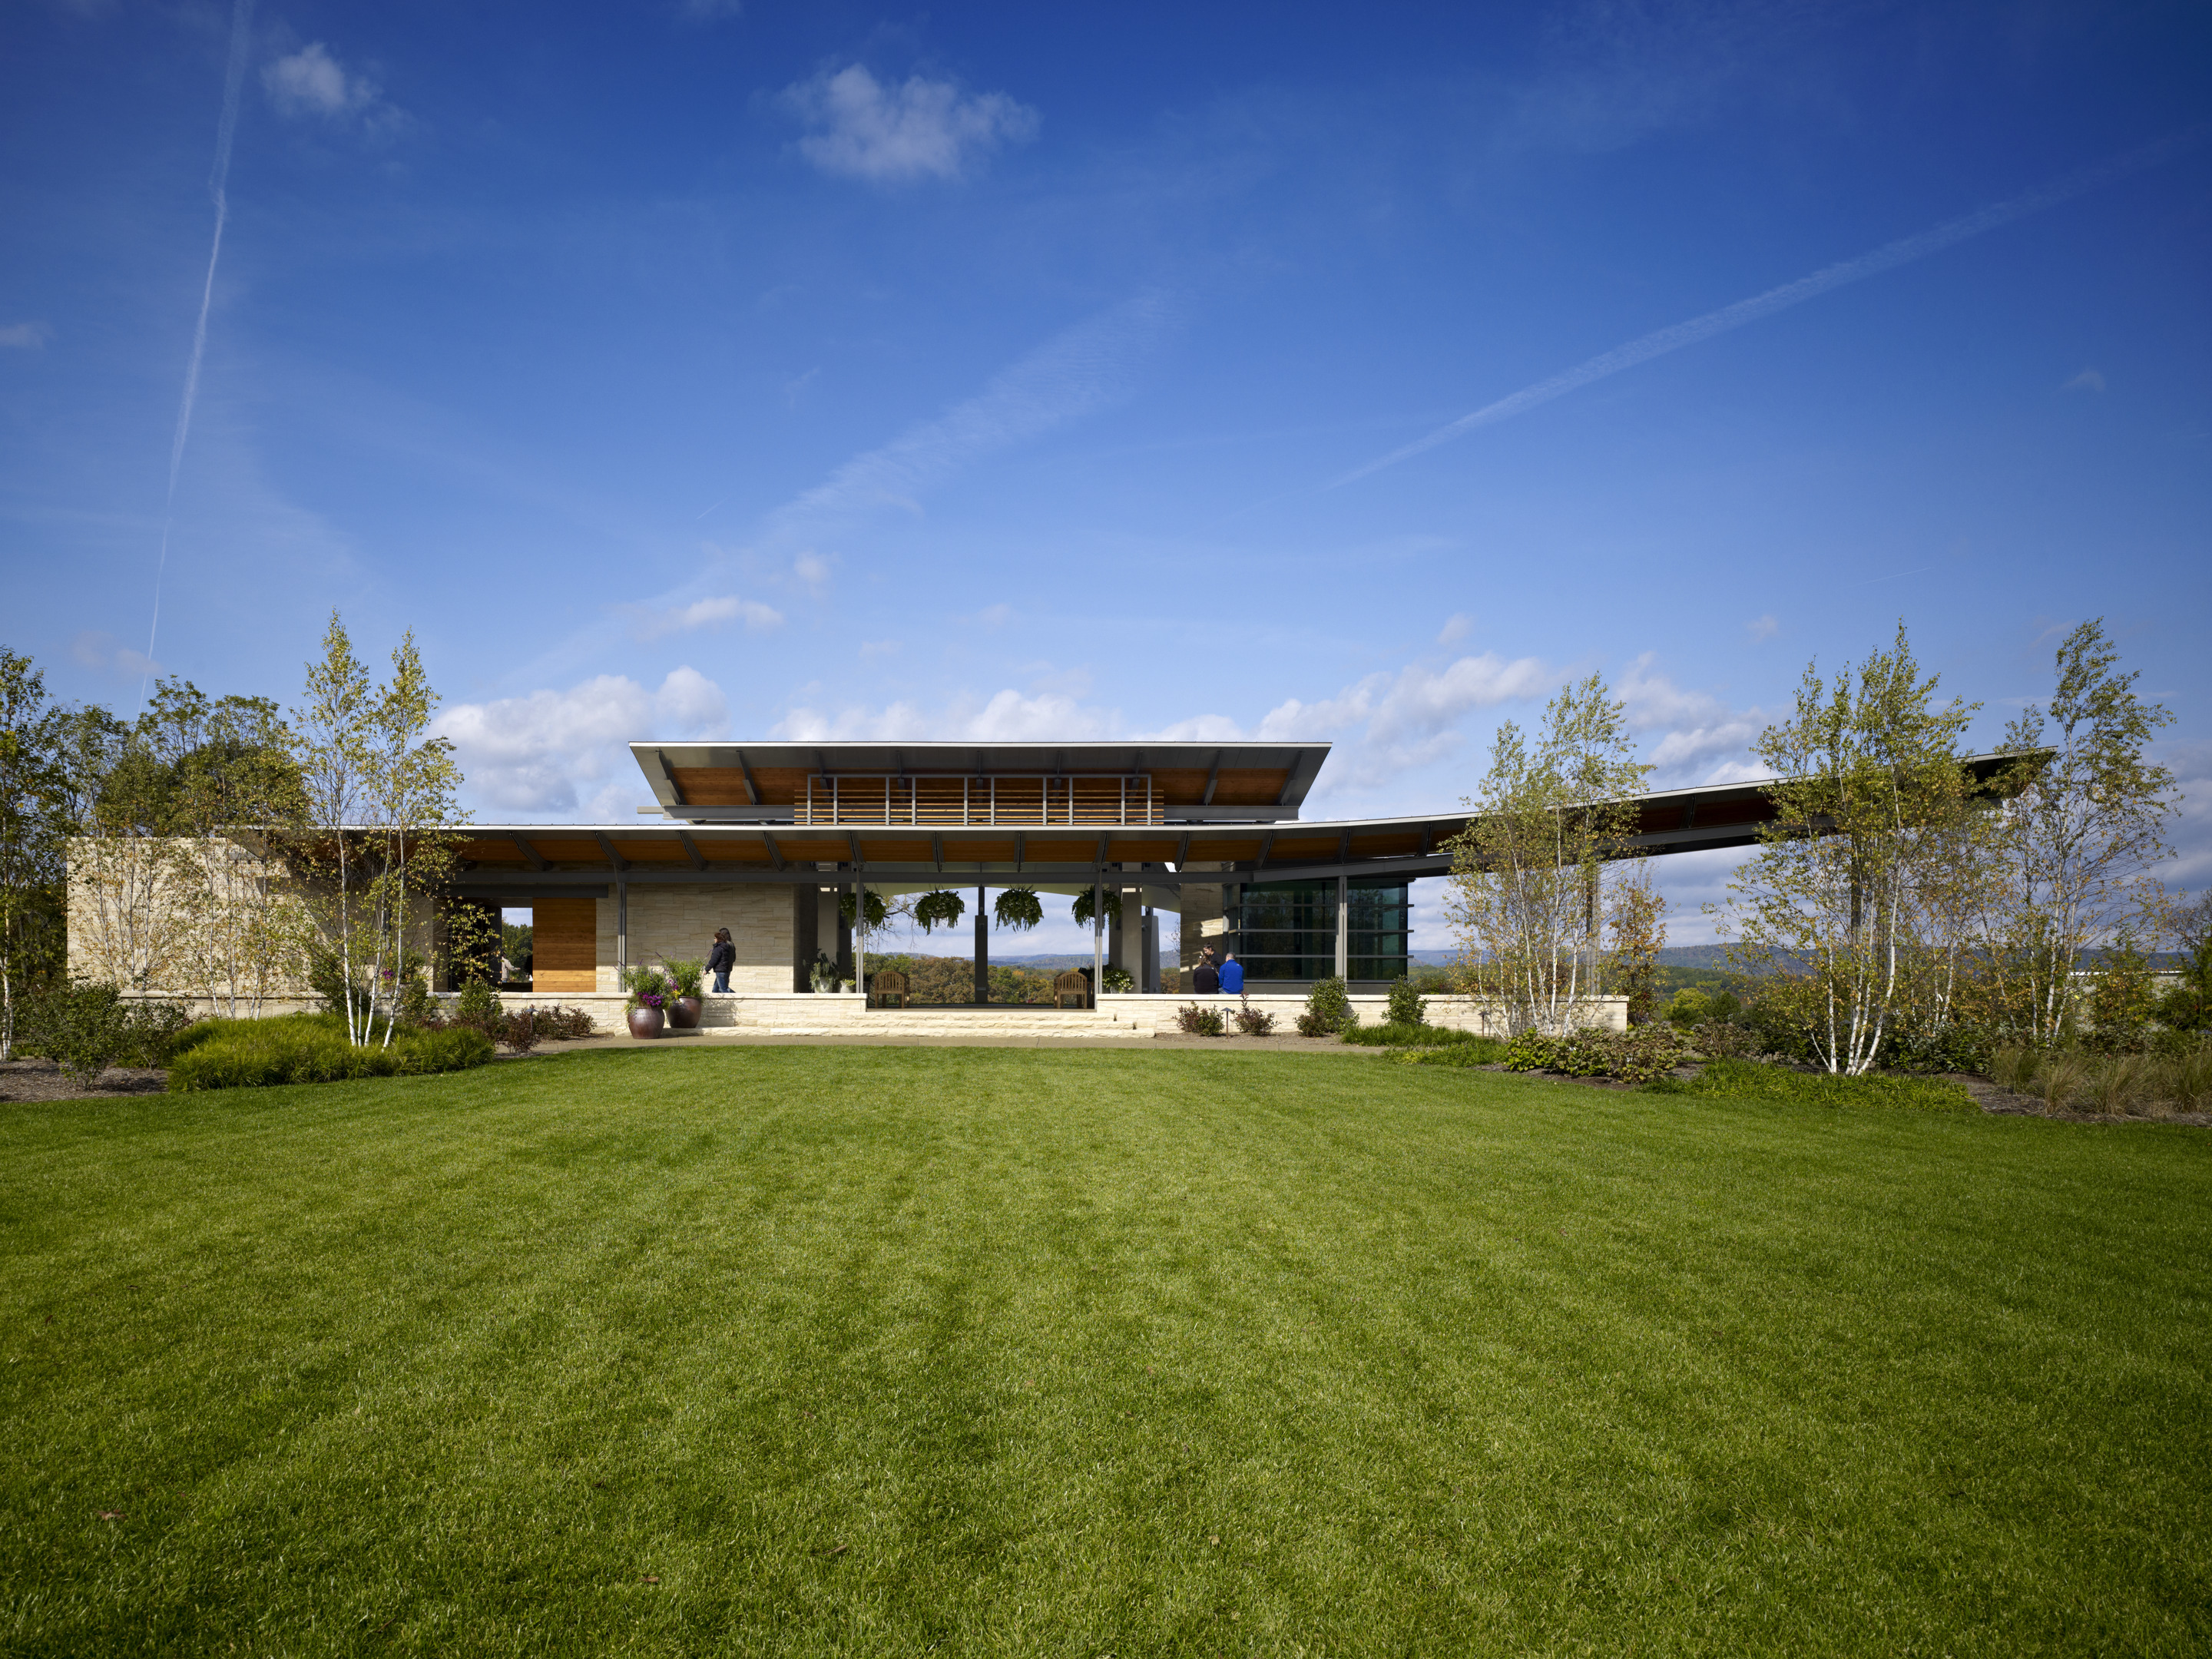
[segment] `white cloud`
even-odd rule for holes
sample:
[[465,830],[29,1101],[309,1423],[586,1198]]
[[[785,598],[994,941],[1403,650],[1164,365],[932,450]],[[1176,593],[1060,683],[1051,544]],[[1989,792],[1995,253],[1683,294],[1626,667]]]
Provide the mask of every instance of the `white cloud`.
[[1472,620],[1462,613],[1454,613],[1444,623],[1436,637],[1436,643],[1448,646],[1457,642],[1467,636],[1473,629]]
[[1771,614],[1765,614],[1747,623],[1746,631],[1753,641],[1762,641],[1775,636],[1780,628],[1778,621]]
[[811,591],[817,593],[829,579],[832,570],[834,559],[809,550],[793,560],[793,573],[795,578]]
[[368,76],[349,74],[321,42],[312,42],[298,51],[272,60],[263,67],[262,82],[271,103],[280,114],[291,118],[317,117],[335,122],[358,117],[372,125],[390,125],[399,118],[399,112],[383,101],[380,88]]
[[716,684],[688,665],[674,669],[654,692],[624,676],[603,675],[562,691],[543,690],[519,697],[452,706],[436,720],[435,733],[453,741],[471,793],[494,807],[527,812],[573,812],[578,803],[578,784],[603,784],[592,799],[596,815],[620,817],[619,800],[645,804],[647,793],[625,747],[629,742],[658,736],[695,738],[721,735],[728,720],[726,699]]
[[1768,775],[1750,761],[1750,744],[1767,720],[1759,709],[1737,710],[1709,693],[1681,688],[1652,667],[1656,654],[1648,653],[1636,659],[1613,688],[1626,704],[1629,727],[1644,737],[1641,758],[1656,769],[1652,782],[1660,788],[1690,782],[1729,782]]
[[2071,391],[2081,391],[2101,393],[2106,389],[2106,382],[2101,373],[2094,368],[2086,368],[2065,383],[2062,389]]
[[45,322],[27,321],[0,327],[0,349],[40,349],[52,336],[52,330]]
[[832,711],[801,706],[792,708],[770,735],[789,741],[937,740],[941,741],[1083,741],[1112,737],[1120,726],[1116,714],[1084,706],[1074,697],[1050,691],[1029,696],[1008,688],[983,702],[964,695],[932,713],[910,702],[896,702],[877,710],[856,706]]
[[688,605],[654,608],[627,607],[634,617],[633,632],[637,639],[647,641],[677,633],[720,626],[738,620],[750,632],[762,632],[781,626],[786,617],[767,604],[732,595],[702,598]]
[[143,653],[121,644],[112,635],[105,632],[87,630],[76,634],[70,645],[71,658],[82,666],[123,679],[140,679],[162,672],[162,666]]
[[964,96],[952,82],[912,76],[902,85],[884,86],[864,65],[854,64],[833,75],[826,73],[785,89],[778,102],[814,131],[799,141],[800,152],[823,171],[880,182],[933,177],[957,178],[974,160],[1004,143],[1025,141],[1038,129],[1038,112],[1000,92]]

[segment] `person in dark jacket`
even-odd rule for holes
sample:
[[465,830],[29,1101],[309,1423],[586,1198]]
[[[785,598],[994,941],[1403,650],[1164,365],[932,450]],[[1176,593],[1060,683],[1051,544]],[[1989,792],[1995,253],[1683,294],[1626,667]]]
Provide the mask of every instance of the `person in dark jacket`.
[[734,966],[735,952],[729,929],[717,929],[706,966],[708,972],[714,975],[712,989],[716,994],[728,994],[731,989],[727,975]]
[[1211,947],[1203,947],[1194,970],[1193,983],[1195,994],[1216,994],[1220,989],[1219,975],[1215,965]]

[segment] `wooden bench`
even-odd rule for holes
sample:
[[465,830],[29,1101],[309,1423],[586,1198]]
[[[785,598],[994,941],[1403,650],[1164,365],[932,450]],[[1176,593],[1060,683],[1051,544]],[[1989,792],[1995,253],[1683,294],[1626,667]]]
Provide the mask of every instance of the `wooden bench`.
[[1066,998],[1074,997],[1076,1007],[1080,1008],[1091,1006],[1091,988],[1088,977],[1078,970],[1069,970],[1057,975],[1054,980],[1054,1005],[1056,1008],[1066,1006]]
[[897,996],[900,1008],[907,1007],[909,991],[908,976],[902,970],[882,969],[870,975],[868,992],[870,998]]

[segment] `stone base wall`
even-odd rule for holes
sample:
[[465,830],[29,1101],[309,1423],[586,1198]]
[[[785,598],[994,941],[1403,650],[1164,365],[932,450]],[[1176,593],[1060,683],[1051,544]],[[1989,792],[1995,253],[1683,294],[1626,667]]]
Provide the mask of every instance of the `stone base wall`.
[[[655,966],[671,960],[703,960],[708,955],[716,928],[729,928],[738,958],[731,976],[732,992],[770,994],[791,991],[793,975],[793,902],[788,888],[759,884],[690,886],[635,885],[629,890],[629,962]],[[605,995],[622,990],[616,963],[618,901],[611,896],[598,902],[598,990]]]

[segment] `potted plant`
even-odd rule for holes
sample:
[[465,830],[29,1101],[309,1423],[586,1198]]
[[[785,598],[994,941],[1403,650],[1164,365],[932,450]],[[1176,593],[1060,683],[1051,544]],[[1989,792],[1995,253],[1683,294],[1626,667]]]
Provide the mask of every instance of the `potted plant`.
[[669,994],[667,978],[660,969],[641,965],[624,969],[623,979],[628,994],[626,1004],[628,1027],[633,1037],[641,1039],[659,1037],[663,1031]]
[[672,995],[666,1010],[669,1025],[672,1030],[696,1030],[700,1026],[703,1006],[702,991],[704,964],[701,960],[669,961],[666,973]]
[[811,991],[817,994],[834,993],[839,989],[838,965],[824,952],[817,951],[809,970],[809,981]]
[[994,918],[998,926],[1011,931],[1025,931],[1037,927],[1043,920],[1042,906],[1034,888],[1019,887],[1004,890],[994,902]]

